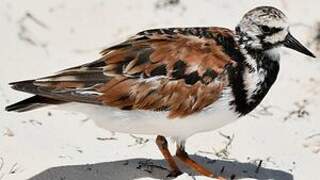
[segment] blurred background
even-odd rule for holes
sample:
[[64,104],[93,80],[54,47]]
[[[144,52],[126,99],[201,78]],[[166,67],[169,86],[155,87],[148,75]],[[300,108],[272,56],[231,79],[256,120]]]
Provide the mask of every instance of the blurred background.
[[[91,179],[95,180],[110,179],[164,179],[167,173],[166,165],[155,145],[153,136],[129,135],[101,130],[83,115],[79,114],[45,110],[21,114],[4,112],[4,106],[29,96],[12,90],[7,84],[11,82],[48,75],[56,71],[98,59],[100,50],[117,43],[142,30],[163,27],[221,26],[233,29],[248,10],[261,5],[272,5],[282,10],[289,18],[292,34],[305,44],[318,56],[320,55],[320,1],[308,0],[276,0],[272,1],[258,0],[122,0],[93,0],[89,1],[77,0],[15,0],[0,0],[0,108],[0,180],[32,179],[77,180]],[[320,162],[320,114],[319,110],[320,100],[320,59],[311,59],[290,50],[282,49],[281,70],[278,80],[262,104],[248,116],[217,131],[195,135],[188,140],[187,149],[198,160],[214,171],[222,171],[228,178],[245,179],[273,179],[290,180],[319,179],[317,170]],[[185,168],[187,173],[176,179],[206,179]]]

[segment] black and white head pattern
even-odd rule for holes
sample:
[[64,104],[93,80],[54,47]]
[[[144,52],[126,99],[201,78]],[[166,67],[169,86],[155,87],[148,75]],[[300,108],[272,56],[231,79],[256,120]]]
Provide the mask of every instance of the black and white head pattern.
[[278,9],[273,7],[267,6],[261,6],[247,12],[242,19],[236,29],[237,34],[240,34],[242,43],[247,47],[254,49],[270,49],[279,46],[284,41],[286,37],[289,32],[287,19],[285,15]]

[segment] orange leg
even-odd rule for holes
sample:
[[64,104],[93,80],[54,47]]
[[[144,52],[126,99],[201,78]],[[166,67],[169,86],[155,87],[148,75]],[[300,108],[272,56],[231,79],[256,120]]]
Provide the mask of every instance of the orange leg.
[[170,167],[171,171],[168,177],[176,177],[182,174],[182,173],[179,169],[174,159],[170,153],[168,149],[168,144],[165,138],[165,137],[158,135],[156,139],[156,143],[159,149],[168,163],[168,164]]
[[183,145],[178,145],[177,148],[176,156],[183,162],[187,165],[192,168],[196,171],[200,173],[200,174],[208,177],[212,177],[217,178],[221,180],[225,180],[225,178],[218,176],[215,175],[211,172],[190,158],[187,153],[186,153]]

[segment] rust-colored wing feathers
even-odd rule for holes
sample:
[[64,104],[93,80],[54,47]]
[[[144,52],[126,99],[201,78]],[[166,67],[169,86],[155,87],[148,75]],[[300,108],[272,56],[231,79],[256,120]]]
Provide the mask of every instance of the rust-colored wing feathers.
[[[123,109],[141,109],[159,111],[168,110],[170,118],[185,116],[201,110],[216,101],[227,82],[227,78],[225,72],[225,66],[229,64],[234,64],[234,61],[223,51],[223,47],[216,42],[213,38],[200,37],[195,35],[188,35],[181,30],[181,32],[176,32],[172,29],[165,32],[158,30],[143,32],[132,38],[122,44],[103,51],[102,53],[105,59],[105,74],[115,77],[110,81],[97,90],[103,94],[99,98],[104,104]],[[212,37],[216,33],[231,36],[231,32],[224,29],[211,29]]]
[[[122,43],[102,51],[102,58],[94,62],[62,71],[55,75],[37,80],[33,84],[38,87],[46,87],[47,93],[39,94],[48,97],[54,97],[60,92],[69,92],[67,96],[73,96],[73,94],[93,94],[95,99],[93,103],[120,108],[124,110],[138,110],[169,111],[169,118],[182,117],[197,112],[208,106],[216,101],[224,87],[228,84],[227,73],[225,73],[226,65],[235,64],[234,60],[224,52],[223,46],[216,39],[220,36],[225,36],[229,37],[234,36],[230,30],[219,28],[181,28],[163,29],[144,31]],[[72,98],[68,97],[65,99],[76,101],[80,97]],[[59,96],[60,100],[64,100]]]

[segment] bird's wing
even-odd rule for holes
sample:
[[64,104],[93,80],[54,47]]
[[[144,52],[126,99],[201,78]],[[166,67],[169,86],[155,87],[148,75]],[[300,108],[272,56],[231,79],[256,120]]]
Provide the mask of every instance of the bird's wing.
[[169,111],[169,118],[182,117],[197,112],[216,101],[223,89],[228,83],[228,79],[226,71],[229,67],[233,67],[237,64],[231,52],[238,48],[233,38],[233,34],[230,30],[221,28],[170,28],[168,29],[158,29],[145,31],[141,32],[122,43],[106,49],[102,51],[102,58],[96,61],[80,66],[64,70],[52,76],[29,81],[20,82],[12,84],[15,89],[58,100],[91,103],[115,107],[125,110],[137,110]]

